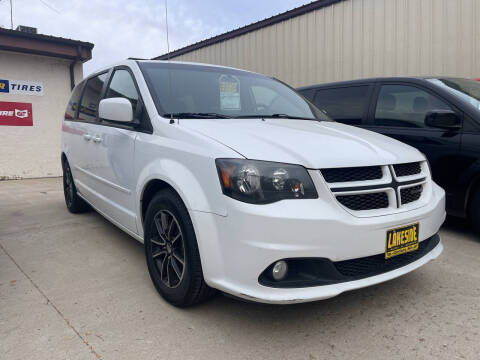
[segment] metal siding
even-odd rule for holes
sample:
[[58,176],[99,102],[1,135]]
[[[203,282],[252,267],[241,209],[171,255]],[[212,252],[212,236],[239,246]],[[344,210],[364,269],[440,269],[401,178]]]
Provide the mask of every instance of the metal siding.
[[384,32],[384,66],[382,75],[387,74],[396,75],[397,70],[396,67],[397,60],[396,49],[396,21],[395,12],[396,4],[391,1],[387,1],[384,8],[385,12],[384,25],[385,25]]
[[353,63],[355,60],[353,53],[353,23],[352,19],[353,13],[353,4],[351,1],[343,3],[343,19],[342,26],[343,24],[342,35],[342,50],[343,58],[349,61],[341,61],[341,69],[342,77],[348,79],[353,76]]
[[320,33],[316,27],[316,16],[314,12],[311,12],[307,17],[309,20],[307,24],[307,32],[308,36],[307,40],[308,56],[308,66],[306,70],[305,78],[305,82],[309,82],[309,81],[313,76],[313,78],[317,77],[317,73],[319,72],[319,65],[317,62],[317,50],[316,46],[317,38]]
[[218,64],[242,68],[276,77],[294,86],[377,76],[428,75],[446,75],[468,77],[480,77],[480,67],[477,60],[480,56],[480,24],[476,19],[480,18],[480,0],[347,0],[222,42],[173,58],[179,60]]
[[325,64],[324,62],[325,70],[325,81],[333,81],[334,77],[333,73],[334,71],[334,38],[335,32],[334,34],[333,19],[333,7],[329,7],[324,10],[325,12],[325,25],[324,29],[325,35],[325,44],[324,48],[325,54]]

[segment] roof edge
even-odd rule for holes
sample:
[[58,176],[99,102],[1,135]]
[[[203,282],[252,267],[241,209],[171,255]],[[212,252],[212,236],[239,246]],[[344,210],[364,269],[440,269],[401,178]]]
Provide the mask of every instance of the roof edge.
[[22,32],[22,31],[0,28],[0,34],[2,33],[10,36],[23,38],[42,41],[59,43],[62,44],[78,46],[79,45],[85,47],[89,49],[93,49],[94,45],[93,43],[65,38],[48,35],[42,34],[37,34]]
[[198,42],[173,51],[153,58],[153,60],[167,60],[173,57],[176,57],[208,46],[246,34],[260,29],[266,27],[279,23],[315,10],[317,10],[346,0],[318,0],[287,11],[245,26],[233,30]]

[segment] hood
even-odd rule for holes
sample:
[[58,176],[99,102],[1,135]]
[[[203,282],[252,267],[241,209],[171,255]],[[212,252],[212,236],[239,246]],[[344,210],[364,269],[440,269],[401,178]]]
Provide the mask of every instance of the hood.
[[373,132],[335,122],[282,119],[189,119],[180,121],[180,126],[194,130],[231,148],[246,158],[250,159],[299,164],[309,168],[319,168],[382,165],[423,160],[423,155],[417,150],[412,147],[390,138]]

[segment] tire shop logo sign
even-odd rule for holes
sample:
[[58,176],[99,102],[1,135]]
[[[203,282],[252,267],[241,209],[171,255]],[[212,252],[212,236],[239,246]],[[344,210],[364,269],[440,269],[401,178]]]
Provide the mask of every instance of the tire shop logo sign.
[[36,82],[27,81],[19,80],[14,80],[0,79],[0,94],[4,93],[9,94],[24,95],[43,96],[43,92],[44,88],[42,83]]
[[10,102],[6,102],[0,101],[0,125],[9,126],[33,126],[32,103]]

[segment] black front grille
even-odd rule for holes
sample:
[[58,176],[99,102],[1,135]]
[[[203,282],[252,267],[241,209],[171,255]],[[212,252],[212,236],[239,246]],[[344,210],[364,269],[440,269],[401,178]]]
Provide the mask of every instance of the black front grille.
[[401,189],[400,191],[401,195],[401,203],[403,204],[407,204],[418,200],[421,196],[423,187],[421,186],[423,185],[417,185],[415,186]]
[[346,195],[339,195],[336,197],[339,202],[346,207],[352,210],[369,210],[376,209],[387,208],[389,204],[387,194],[384,192],[377,193],[360,194]]
[[413,163],[409,163],[399,164],[393,165],[394,170],[397,177],[408,176],[419,174],[421,170],[420,162],[411,162]]
[[438,244],[440,240],[437,235],[419,243],[419,249],[415,251],[396,256],[385,260],[385,254],[380,254],[372,256],[337,262],[333,262],[335,267],[339,273],[346,277],[361,278],[375,275],[390,271],[406,265],[419,259],[431,250]]
[[358,167],[338,168],[322,169],[321,172],[324,178],[328,183],[361,181],[380,179],[382,178],[382,171],[380,166],[370,166],[366,167]]

